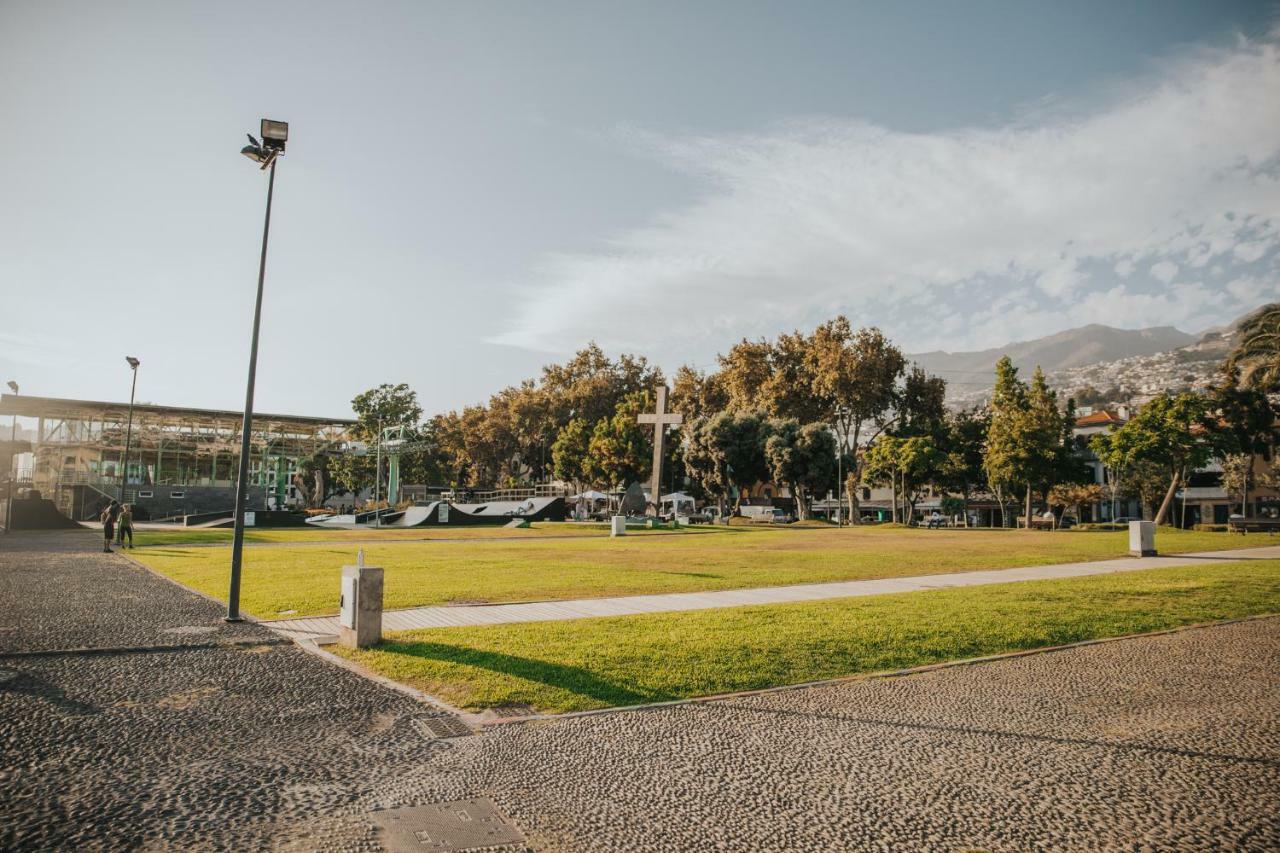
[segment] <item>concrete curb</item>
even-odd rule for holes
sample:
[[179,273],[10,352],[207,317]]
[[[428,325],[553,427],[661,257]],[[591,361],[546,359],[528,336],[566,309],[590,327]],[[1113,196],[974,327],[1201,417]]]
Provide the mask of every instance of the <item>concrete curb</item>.
[[323,647],[333,642],[320,642],[311,638],[299,638],[292,641],[298,646],[308,653],[321,658],[336,666],[389,689],[393,690],[419,702],[458,717],[474,731],[479,723],[478,715],[460,709],[438,698],[405,684],[381,675],[358,663],[336,655]]
[[[483,727],[561,720],[618,713],[640,712],[683,705],[693,705],[837,685],[851,682],[912,676],[939,670],[990,663],[1099,645],[1161,636],[1248,622],[1280,618],[1280,613],[1268,613],[1226,620],[1186,625],[1146,632],[1085,640],[1071,643],[942,662],[901,669],[862,673],[794,684],[658,702],[558,714],[540,714],[476,720]],[[469,715],[478,719],[482,715]]]

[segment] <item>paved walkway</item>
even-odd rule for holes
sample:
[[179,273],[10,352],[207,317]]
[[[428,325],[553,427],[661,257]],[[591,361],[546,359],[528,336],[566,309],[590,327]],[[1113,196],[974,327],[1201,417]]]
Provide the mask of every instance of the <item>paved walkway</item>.
[[[1127,558],[1017,568],[854,581],[746,589],[507,604],[463,606],[435,606],[387,611],[382,618],[385,631],[488,625],[699,610],[752,605],[788,603],[1034,580],[1055,579],[1201,564],[1217,560],[1280,559],[1280,545],[1256,548],[1140,558]],[[264,626],[293,639],[333,637],[339,629],[337,616],[264,621]]]

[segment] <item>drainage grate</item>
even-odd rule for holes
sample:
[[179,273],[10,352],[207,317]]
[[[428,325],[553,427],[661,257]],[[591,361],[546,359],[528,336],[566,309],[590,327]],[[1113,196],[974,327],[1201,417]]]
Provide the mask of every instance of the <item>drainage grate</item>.
[[418,717],[413,719],[412,724],[426,739],[442,739],[466,736],[474,734],[473,730],[455,716],[445,715],[446,716]]
[[525,839],[515,826],[499,813],[494,803],[486,797],[462,801],[392,809],[370,813],[366,816],[379,830],[379,843],[390,853],[405,851],[459,851],[507,845],[521,844]]

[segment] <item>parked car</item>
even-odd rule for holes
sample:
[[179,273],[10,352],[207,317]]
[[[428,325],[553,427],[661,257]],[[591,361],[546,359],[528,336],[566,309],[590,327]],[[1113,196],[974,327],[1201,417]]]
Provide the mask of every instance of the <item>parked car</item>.
[[790,515],[780,508],[771,506],[759,506],[745,505],[740,508],[741,515],[754,523],[764,523],[787,524],[794,520]]

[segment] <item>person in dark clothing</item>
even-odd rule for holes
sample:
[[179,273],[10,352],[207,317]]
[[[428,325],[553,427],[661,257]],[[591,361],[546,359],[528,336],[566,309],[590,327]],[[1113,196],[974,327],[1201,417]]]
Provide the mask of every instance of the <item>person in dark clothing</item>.
[[[131,504],[124,504],[121,508],[118,520],[119,542],[122,548],[127,547],[132,550],[133,546],[133,516]],[[127,536],[128,542],[128,546],[124,544]]]
[[120,505],[116,500],[112,500],[108,506],[104,509],[100,517],[103,526],[104,538],[104,545],[103,549],[104,553],[112,553],[111,544],[114,537],[116,521],[120,512]]

